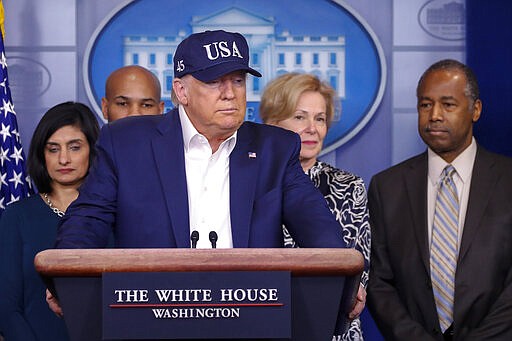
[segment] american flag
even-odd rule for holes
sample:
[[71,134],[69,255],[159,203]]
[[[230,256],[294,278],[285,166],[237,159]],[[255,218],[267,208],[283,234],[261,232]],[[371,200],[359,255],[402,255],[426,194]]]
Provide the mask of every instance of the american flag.
[[6,206],[24,197],[28,196],[33,192],[31,182],[25,170],[25,158],[21,144],[19,132],[8,80],[7,67],[3,39],[0,33],[0,182],[0,216]]

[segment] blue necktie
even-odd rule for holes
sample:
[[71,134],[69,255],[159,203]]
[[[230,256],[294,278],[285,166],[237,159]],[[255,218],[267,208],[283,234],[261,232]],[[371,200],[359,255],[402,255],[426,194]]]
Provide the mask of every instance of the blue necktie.
[[448,165],[442,172],[437,194],[431,239],[430,260],[431,278],[434,296],[441,328],[443,332],[452,324],[453,320],[454,282],[457,263],[458,251],[458,225],[459,203],[456,186],[453,180],[453,175],[457,172],[452,165]]

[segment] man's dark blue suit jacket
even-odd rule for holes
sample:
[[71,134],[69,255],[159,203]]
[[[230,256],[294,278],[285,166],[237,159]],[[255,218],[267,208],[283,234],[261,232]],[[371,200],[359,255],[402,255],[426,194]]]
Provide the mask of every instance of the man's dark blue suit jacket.
[[[81,188],[79,197],[68,209],[59,229],[56,246],[60,248],[85,248],[106,247],[113,228],[115,239],[115,247],[138,248],[190,247],[189,213],[182,132],[177,109],[165,115],[130,117],[103,127],[97,146],[98,156]],[[283,246],[282,223],[286,225],[299,245],[303,247],[345,247],[341,234],[341,229],[329,210],[324,199],[304,173],[299,162],[300,140],[296,134],[279,128],[246,122],[238,130],[237,143],[230,157],[230,207],[233,247],[261,247],[270,248]]]

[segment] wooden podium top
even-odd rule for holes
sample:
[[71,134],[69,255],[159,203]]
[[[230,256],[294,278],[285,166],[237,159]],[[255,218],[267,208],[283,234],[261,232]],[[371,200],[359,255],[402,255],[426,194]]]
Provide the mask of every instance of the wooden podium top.
[[353,249],[287,248],[278,249],[248,248],[235,248],[231,249],[53,249],[43,251],[37,254],[34,261],[36,270],[45,277],[99,277],[104,272],[174,272],[197,271],[291,271],[292,275],[299,276],[353,276],[362,272],[364,267],[364,261],[361,253]]

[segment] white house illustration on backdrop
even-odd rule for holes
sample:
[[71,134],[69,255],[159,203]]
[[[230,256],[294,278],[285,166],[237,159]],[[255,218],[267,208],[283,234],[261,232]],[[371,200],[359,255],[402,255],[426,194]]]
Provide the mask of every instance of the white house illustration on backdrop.
[[[259,102],[261,94],[267,82],[276,76],[289,72],[312,73],[329,83],[337,92],[341,100],[345,97],[345,36],[333,36],[293,35],[288,31],[284,31],[278,36],[275,31],[276,22],[273,17],[266,18],[236,7],[232,7],[206,16],[193,16],[191,22],[192,33],[208,30],[216,30],[221,29],[238,32],[244,35],[250,46],[250,62],[252,67],[262,73],[262,78],[250,77],[247,86],[247,102]],[[175,36],[164,36],[132,35],[124,37],[124,65],[138,64],[145,67],[152,71],[160,80],[162,85],[162,98],[166,103],[170,103],[173,75],[173,53],[178,45],[188,34],[183,29]],[[254,116],[249,105],[246,120],[254,120]]]

